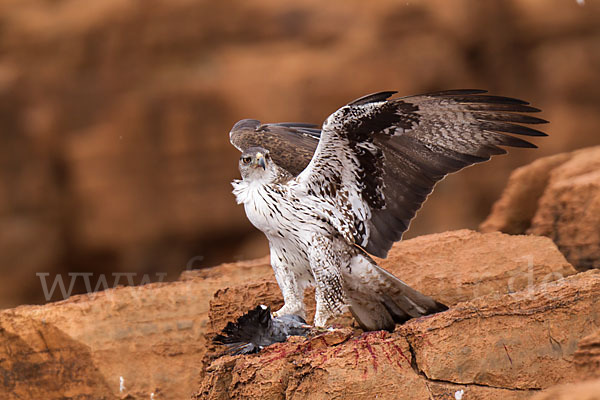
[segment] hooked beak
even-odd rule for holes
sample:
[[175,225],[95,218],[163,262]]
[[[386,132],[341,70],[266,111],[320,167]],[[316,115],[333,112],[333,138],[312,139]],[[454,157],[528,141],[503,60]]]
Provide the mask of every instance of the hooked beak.
[[260,153],[258,153],[256,157],[256,161],[257,165],[263,168],[264,171],[266,168],[265,160],[263,155]]

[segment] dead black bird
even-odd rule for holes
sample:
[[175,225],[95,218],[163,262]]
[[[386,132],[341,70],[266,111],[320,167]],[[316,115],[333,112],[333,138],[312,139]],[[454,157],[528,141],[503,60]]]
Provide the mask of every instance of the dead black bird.
[[236,322],[229,322],[222,332],[213,339],[215,343],[227,346],[227,353],[235,355],[254,353],[271,344],[281,342],[285,342],[289,336],[306,336],[312,327],[306,323],[304,319],[296,315],[285,315],[273,318],[269,306],[260,305],[238,318]]

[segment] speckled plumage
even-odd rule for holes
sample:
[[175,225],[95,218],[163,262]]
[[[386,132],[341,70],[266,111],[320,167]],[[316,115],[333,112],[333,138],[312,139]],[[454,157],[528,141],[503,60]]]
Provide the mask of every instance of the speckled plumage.
[[305,316],[303,293],[305,286],[316,285],[317,309],[314,323],[320,327],[331,317],[348,308],[365,329],[392,329],[396,322],[442,310],[444,306],[414,290],[378,266],[366,253],[384,257],[394,241],[398,240],[435,184],[447,174],[506,151],[497,146],[536,147],[504,132],[537,136],[544,134],[515,123],[541,123],[546,121],[519,113],[537,111],[520,100],[484,95],[475,90],[441,92],[388,100],[394,92],[382,92],[360,98],[341,108],[326,119],[320,132],[309,125],[292,123],[263,125],[253,119],[237,122],[230,134],[231,142],[243,152],[239,165],[243,179],[233,183],[237,202],[244,205],[249,220],[267,236],[270,244],[272,265],[286,304],[277,313]]

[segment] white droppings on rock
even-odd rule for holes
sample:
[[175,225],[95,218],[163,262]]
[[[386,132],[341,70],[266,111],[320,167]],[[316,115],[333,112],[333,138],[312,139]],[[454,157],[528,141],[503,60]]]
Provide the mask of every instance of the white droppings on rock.
[[464,394],[464,390],[462,389],[457,391],[456,391],[454,395],[456,400],[461,400]]
[[124,380],[123,376],[120,376],[119,379],[119,392],[121,393],[125,391]]

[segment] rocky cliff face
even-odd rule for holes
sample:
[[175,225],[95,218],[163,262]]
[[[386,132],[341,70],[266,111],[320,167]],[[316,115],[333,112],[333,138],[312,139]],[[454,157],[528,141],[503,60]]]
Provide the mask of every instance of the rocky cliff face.
[[297,338],[270,347],[255,356],[219,357],[221,350],[209,341],[227,323],[258,303],[279,307],[283,301],[266,258],[205,269],[185,272],[178,282],[118,288],[42,306],[23,306],[0,313],[0,337],[3,378],[0,388],[3,398],[175,399],[186,398],[195,392],[195,398],[354,398],[358,397],[451,399],[460,392],[467,399],[525,399],[553,385],[597,376],[600,275],[597,270],[577,273],[549,238],[476,232],[464,230],[422,237],[397,244],[382,265],[412,286],[451,305],[448,312],[407,322],[392,333],[381,332],[361,333],[348,314],[335,321],[336,330],[307,339]]
[[513,234],[521,234],[525,233],[550,237],[573,265],[579,270],[585,270],[591,268],[600,268],[600,146],[544,158],[517,170],[511,175],[508,185],[501,198],[494,206],[491,215],[479,226],[483,232],[500,231]]
[[461,391],[467,399],[525,399],[543,389],[562,382],[574,382],[581,374],[572,366],[579,339],[594,332],[600,310],[596,301],[600,288],[600,272],[590,271],[516,293],[494,297],[486,296],[455,305],[450,311],[431,317],[411,321],[397,328],[394,333],[378,332],[359,334],[348,328],[320,335],[309,340],[295,340],[272,346],[255,356],[221,357],[210,364],[196,397],[216,399],[237,398],[358,398],[363,397],[421,399],[429,398],[446,399]]
[[191,259],[204,256],[193,268],[261,256],[266,253],[266,242],[251,227],[231,196],[229,183],[236,175],[237,153],[228,143],[227,132],[238,119],[252,117],[271,122],[295,120],[320,123],[330,112],[354,98],[373,91],[394,89],[405,95],[441,89],[473,87],[532,101],[552,123],[547,127],[550,137],[542,140],[538,151],[518,151],[444,180],[416,220],[409,235],[477,227],[500,192],[510,170],[540,156],[598,144],[600,86],[594,85],[600,65],[598,38],[600,34],[600,3],[589,0],[583,8],[574,1],[511,0],[493,3],[476,0],[395,1],[319,0],[276,1],[268,0],[215,2],[210,0],[104,0],[82,5],[82,0],[4,0],[0,2],[0,220],[0,307],[44,301],[37,272],[54,274],[81,271],[112,274],[118,272],[141,273],[168,272],[173,280]]

